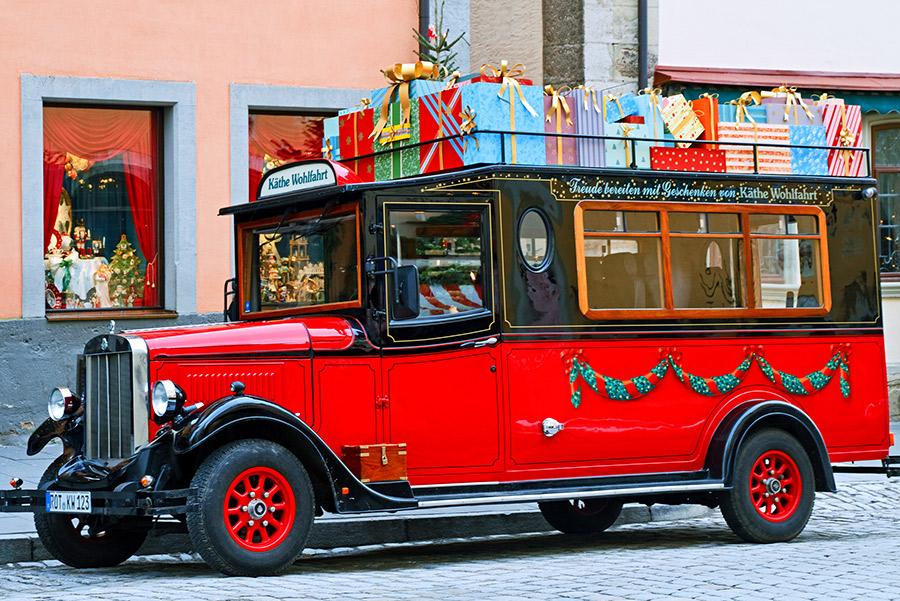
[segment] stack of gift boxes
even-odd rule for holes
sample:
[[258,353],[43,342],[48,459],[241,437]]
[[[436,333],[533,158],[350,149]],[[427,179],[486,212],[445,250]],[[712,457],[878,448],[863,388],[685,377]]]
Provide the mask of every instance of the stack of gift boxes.
[[[715,95],[705,94],[690,102],[681,94],[665,97],[659,89],[646,89],[636,94],[600,95],[591,86],[541,88],[525,77],[522,65],[482,66],[481,73],[440,82],[436,66],[424,62],[395,65],[384,72],[390,85],[373,90],[370,98],[324,122],[323,156],[345,163],[364,181],[380,181],[444,171],[480,164],[556,165],[708,172],[753,173],[755,166],[761,174],[859,176],[863,174],[864,152],[807,147],[859,146],[861,129],[861,108],[825,94],[810,100],[786,85],[766,92],[747,92],[729,103],[720,103]],[[606,137],[567,137],[556,133]],[[761,144],[756,149],[735,142]]]

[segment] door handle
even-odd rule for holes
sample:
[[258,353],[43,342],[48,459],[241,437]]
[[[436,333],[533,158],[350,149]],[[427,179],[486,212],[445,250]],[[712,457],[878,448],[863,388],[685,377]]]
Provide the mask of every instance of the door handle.
[[483,340],[473,341],[469,341],[465,342],[460,345],[461,348],[480,348],[486,346],[491,346],[496,345],[498,341],[498,337],[490,337]]
[[541,425],[544,436],[549,438],[554,436],[562,430],[564,429],[564,425],[553,418],[548,417],[543,420]]

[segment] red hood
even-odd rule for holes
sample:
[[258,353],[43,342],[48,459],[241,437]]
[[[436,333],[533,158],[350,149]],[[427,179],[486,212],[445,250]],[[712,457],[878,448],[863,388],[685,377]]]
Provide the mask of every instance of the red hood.
[[238,322],[142,330],[132,330],[125,333],[141,337],[148,345],[151,359],[161,356],[177,357],[190,356],[216,356],[240,354],[285,354],[308,353],[312,350],[343,350],[349,348],[356,339],[349,321],[336,317],[318,316],[266,322]]

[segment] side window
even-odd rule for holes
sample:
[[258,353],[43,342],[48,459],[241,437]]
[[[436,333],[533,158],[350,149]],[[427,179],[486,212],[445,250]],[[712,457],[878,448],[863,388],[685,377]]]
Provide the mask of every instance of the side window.
[[480,209],[407,209],[390,211],[388,216],[387,245],[388,255],[394,258],[399,265],[415,265],[419,271],[420,318],[447,316],[479,312],[485,309],[485,290],[484,283],[486,258],[482,243],[484,227],[484,212]]
[[755,268],[756,292],[756,305],[764,308],[821,307],[823,303],[822,272],[817,220],[809,215],[782,215],[761,214],[750,216],[752,250]]
[[741,232],[739,215],[728,213],[672,212],[668,214],[669,221],[672,274],[673,306],[677,309],[738,308],[747,306],[744,290],[743,239]]

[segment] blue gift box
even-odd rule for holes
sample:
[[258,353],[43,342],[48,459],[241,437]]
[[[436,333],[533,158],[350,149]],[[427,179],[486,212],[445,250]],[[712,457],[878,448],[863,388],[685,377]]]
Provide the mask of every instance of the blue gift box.
[[[498,95],[502,84],[475,82],[460,87],[462,109],[474,112],[475,129],[474,136],[478,143],[468,138],[465,142],[464,164],[497,163],[546,165],[545,141],[543,135],[523,135],[525,134],[544,134],[543,92],[539,87],[524,85],[519,87],[525,100],[532,109],[533,115],[523,104],[517,92],[513,89],[513,105],[510,104],[510,89],[508,85],[502,97]],[[496,134],[478,133],[484,130],[514,131],[518,134]]]
[[[656,145],[649,142],[637,142],[631,143],[626,140],[614,139],[606,139],[604,145],[606,167],[627,169],[631,167],[632,150],[634,154],[634,161],[638,169],[650,169],[650,147]],[[628,138],[648,138],[653,136],[647,124],[638,125],[617,123],[609,125],[605,128],[605,136],[622,136]],[[627,136],[625,135],[627,127]]]
[[[791,148],[791,170],[792,174],[809,175],[828,175],[828,151],[809,148]],[[790,145],[804,145],[827,146],[825,127],[820,125],[791,125],[789,127]]]
[[340,161],[340,142],[338,117],[330,117],[323,120],[323,141],[322,145],[324,158],[326,151],[326,143],[330,143],[331,160]]
[[[737,104],[719,103],[719,122],[737,122]],[[765,106],[759,105],[752,105],[747,107],[747,114],[758,124],[767,123],[767,111]],[[744,122],[748,122],[745,118]]]
[[[646,134],[641,136],[651,138],[658,140],[667,139],[674,139],[674,136],[665,134],[665,122],[662,116],[661,97],[656,96],[656,102],[651,94],[642,94],[635,97],[635,102],[638,110],[637,115],[644,118],[644,124],[647,128]],[[672,147],[673,143],[659,142],[652,145]],[[649,166],[649,150],[647,150],[648,164]]]
[[[447,83],[439,80],[421,79],[409,81],[409,96],[411,100],[430,94],[438,93],[446,87]],[[371,97],[371,107],[375,109],[377,119],[386,94],[391,90],[394,89],[394,85],[383,87],[372,90]],[[399,101],[398,94],[395,93],[391,101]],[[358,106],[356,110],[360,110]]]
[[637,115],[639,110],[636,95],[630,93],[620,96],[608,95],[604,95],[602,99],[604,116],[607,123],[614,123],[619,121],[628,116]]

